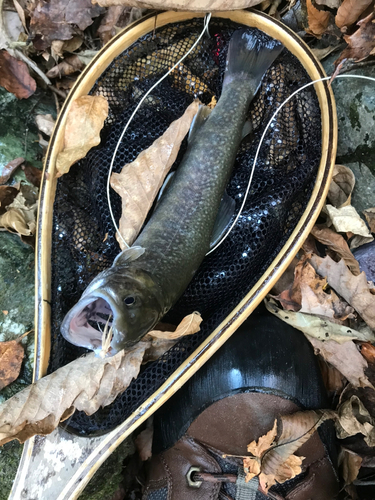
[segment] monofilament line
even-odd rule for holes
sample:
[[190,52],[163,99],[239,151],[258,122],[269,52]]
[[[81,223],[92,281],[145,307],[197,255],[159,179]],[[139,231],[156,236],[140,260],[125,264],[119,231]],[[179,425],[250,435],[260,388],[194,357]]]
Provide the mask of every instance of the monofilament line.
[[[306,84],[299,88],[295,91],[287,98],[283,102],[276,110],[267,124],[263,132],[257,148],[252,167],[249,180],[242,203],[240,209],[228,231],[224,236],[206,255],[208,255],[217,249],[225,240],[229,235],[233,229],[242,213],[244,206],[245,206],[250,189],[254,173],[260,150],[265,138],[265,136],[274,120],[283,107],[295,96],[300,92],[310,86],[323,81],[330,80],[332,76],[328,76],[310,82]],[[368,80],[375,82],[375,78],[361,75],[344,74],[346,75],[339,75],[334,78],[356,78]]]
[[197,39],[185,55],[180,58],[178,62],[149,89],[139,102],[129,119],[124,128],[117,143],[113,153],[110,165],[107,181],[107,197],[108,205],[112,221],[117,233],[121,239],[127,249],[129,246],[122,236],[120,232],[113,213],[110,197],[110,179],[118,149],[127,130],[134,117],[145,100],[152,91],[172,72],[177,68],[180,64],[195,48],[198,44],[202,38],[208,27],[211,17],[211,13],[207,13],[205,17],[203,30],[200,34]]

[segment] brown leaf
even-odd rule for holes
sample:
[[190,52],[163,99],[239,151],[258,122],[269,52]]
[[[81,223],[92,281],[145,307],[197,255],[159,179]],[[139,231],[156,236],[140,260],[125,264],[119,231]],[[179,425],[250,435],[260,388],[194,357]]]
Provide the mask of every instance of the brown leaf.
[[[36,217],[37,209],[38,191],[34,188],[21,184],[19,192],[15,187],[15,192],[10,190],[4,190],[6,197],[8,191],[9,197],[1,202],[1,189],[0,192],[0,230],[6,230],[20,235],[21,236],[30,236],[35,234],[36,226]],[[9,186],[0,186],[3,188],[12,188]],[[5,210],[3,210],[3,202],[5,206]]]
[[102,359],[98,358],[92,353],[79,358],[49,375],[39,380],[0,405],[0,446],[15,438],[22,442],[36,434],[44,435],[50,433],[59,423],[61,419],[69,417],[75,410],[84,411],[87,415],[91,415],[101,407],[109,404],[122,392],[127,388],[133,378],[138,375],[144,352],[148,344],[144,342],[138,344],[128,351],[121,351],[112,357]]
[[369,342],[366,342],[361,344],[361,353],[368,363],[375,364],[375,346],[373,345]]
[[368,224],[372,233],[375,233],[375,208],[369,208],[365,210],[364,209],[363,213],[365,216]]
[[355,258],[350,250],[348,245],[345,239],[339,234],[335,232],[331,229],[324,226],[314,226],[310,233],[320,242],[325,245],[330,249],[334,251],[339,257],[343,259],[350,270],[354,275],[360,275],[360,270],[358,262]]
[[333,400],[333,396],[341,393],[344,388],[346,381],[345,377],[333,366],[328,363],[320,357],[318,359],[320,369],[325,387],[329,395]]
[[152,423],[152,419],[149,419],[147,423],[146,429],[142,430],[135,439],[134,442],[141,460],[146,462],[152,456],[152,452],[153,432],[154,431]]
[[314,36],[320,37],[326,30],[328,26],[330,18],[330,13],[323,10],[319,10],[312,4],[312,0],[307,0],[306,3],[308,20],[309,30]]
[[63,58],[65,52],[73,52],[80,48],[83,42],[83,38],[80,36],[73,36],[73,38],[64,41],[62,40],[53,40],[51,44],[51,51],[54,58],[59,57]]
[[60,78],[74,73],[82,70],[85,66],[76,54],[67,57],[62,61],[58,64],[49,70],[46,75],[49,78]]
[[63,150],[57,155],[56,166],[58,172],[57,177],[67,173],[72,165],[80,159],[84,158],[89,150],[100,143],[100,132],[103,126],[108,113],[108,101],[102,96],[83,96],[76,99],[70,107],[66,121],[65,129]]
[[356,248],[361,245],[370,242],[374,240],[369,231],[365,222],[363,221],[354,207],[350,205],[344,206],[337,209],[331,205],[327,204],[324,209],[327,213],[330,221],[338,233],[339,232],[350,233],[355,235],[350,244],[350,248]]
[[313,346],[316,354],[320,354],[324,359],[340,371],[350,383],[356,387],[369,387],[374,388],[365,374],[365,370],[368,366],[366,360],[362,357],[353,341],[348,341],[342,344],[337,343],[333,340],[322,341],[307,335],[305,335]]
[[330,202],[334,207],[339,208],[351,204],[351,195],[353,191],[355,184],[355,178],[354,174],[351,169],[343,165],[335,165],[334,167],[332,180],[329,189],[327,197]]
[[18,60],[12,56],[4,49],[0,51],[0,85],[13,94],[19,99],[29,98],[36,90],[36,82],[30,75],[26,63]]
[[[244,467],[248,468],[249,474],[246,480],[249,480],[257,474],[258,467],[256,463],[260,464],[259,484],[266,495],[269,488],[277,482],[282,483],[292,478],[301,473],[301,465],[304,457],[295,456],[294,453],[313,435],[316,430],[324,421],[335,417],[335,412],[318,410],[314,411],[297,412],[293,414],[280,417],[279,423],[282,430],[277,429],[279,421],[275,420],[273,429],[259,439],[257,443],[254,441],[248,445],[248,451],[252,453],[256,458],[255,460],[248,456],[244,460]],[[280,434],[280,436],[275,443],[276,434]]]
[[337,437],[340,439],[344,439],[348,437],[353,436],[359,433],[363,435],[366,443],[370,447],[375,446],[375,433],[374,420],[362,402],[357,395],[352,395],[349,399],[343,402],[338,408],[338,418],[335,424]]
[[[167,130],[147,149],[141,152],[135,161],[125,165],[119,174],[113,173],[111,177],[111,187],[122,197],[122,213],[119,225],[120,233],[129,246],[133,244],[143,224],[156,196],[160,189],[166,176],[174,162],[177,156],[182,141],[189,130],[192,121],[199,108],[199,101],[194,101],[180,118],[171,123]],[[122,250],[125,246],[121,238],[116,236]]]
[[28,181],[32,183],[35,187],[39,188],[41,183],[42,177],[42,170],[39,169],[30,164],[31,163],[26,162],[26,164],[23,168],[23,170]]
[[55,124],[55,121],[51,114],[49,114],[43,115],[39,114],[34,117],[39,130],[49,136],[51,135]]
[[97,32],[104,46],[116,33],[115,27],[121,16],[127,8],[121,5],[116,5],[118,6],[113,6],[109,7],[105,15],[102,20]]
[[12,203],[19,192],[19,191],[16,187],[10,186],[0,186],[0,216],[6,212],[6,208]]
[[339,28],[343,28],[345,26],[349,26],[356,22],[359,18],[362,13],[372,4],[372,0],[343,0],[343,2],[338,9],[335,19],[336,24]]
[[359,331],[337,322],[330,321],[327,317],[321,317],[310,314],[305,314],[300,312],[286,311],[278,308],[274,302],[265,300],[265,305],[270,312],[285,322],[309,336],[317,338],[319,340],[333,340],[340,343],[347,342],[354,339],[362,341],[375,341],[375,333],[370,329],[366,329]]
[[356,24],[360,27],[350,36],[343,36],[348,45],[341,54],[338,59],[334,62],[335,66],[335,70],[332,76],[331,81],[335,78],[340,71],[344,63],[349,59],[355,62],[359,62],[363,60],[373,53],[375,46],[375,26],[374,19],[375,13],[373,12]]
[[340,466],[342,476],[344,480],[345,486],[351,484],[357,478],[360,468],[362,464],[362,457],[361,457],[352,451],[344,448],[341,448],[339,455],[339,468]]
[[15,171],[25,160],[24,158],[20,157],[13,160],[3,167],[0,178],[0,185],[2,185],[6,183]]
[[191,0],[188,2],[182,0],[103,0],[93,0],[93,3],[97,3],[103,7],[107,7],[116,5],[120,5],[145,8],[147,9],[168,10],[175,10],[205,12],[222,11],[243,9],[254,6],[262,2],[264,0]]
[[29,6],[30,22],[30,30],[33,35],[37,34],[41,35],[46,47],[50,46],[53,40],[70,40],[77,32],[77,26],[82,32],[93,23],[93,18],[98,16],[103,12],[100,7],[92,5],[90,0],[76,0],[67,4],[59,0],[39,0]]
[[200,331],[200,325],[203,319],[199,313],[195,312],[191,314],[184,317],[178,326],[174,331],[162,330],[153,330],[149,332],[144,338],[165,339],[171,340],[178,339],[184,336],[191,335],[199,331]]
[[0,342],[0,390],[7,386],[11,383],[16,380],[19,374],[24,356],[24,350],[22,344],[16,340],[5,342]]
[[317,256],[312,256],[310,261],[318,274],[326,278],[330,286],[354,308],[368,325],[370,328],[375,329],[375,296],[371,294],[367,283],[367,279],[364,272],[357,276],[353,275],[346,266],[344,260],[340,260],[337,264],[328,256],[323,259]]

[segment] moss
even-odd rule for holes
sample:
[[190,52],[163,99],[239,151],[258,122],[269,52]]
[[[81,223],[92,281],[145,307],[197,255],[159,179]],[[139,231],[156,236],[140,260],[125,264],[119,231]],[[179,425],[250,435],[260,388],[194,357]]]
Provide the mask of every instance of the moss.
[[134,446],[132,437],[130,437],[116,448],[95,474],[81,495],[79,496],[79,500],[109,500],[114,495],[123,479],[123,463],[125,458],[134,452]]
[[368,134],[366,134],[365,139],[365,143],[358,146],[354,151],[349,149],[347,154],[343,155],[337,157],[336,163],[343,164],[345,165],[351,163],[359,162],[361,164],[365,164],[369,168],[371,172],[375,175],[375,142],[369,143],[368,144],[369,138]]
[[356,128],[356,127],[360,130],[361,126],[360,118],[358,110],[358,104],[351,102],[349,108],[349,116],[352,128]]
[[0,448],[0,500],[7,500],[10,492],[18,465],[22,452],[23,446],[17,442],[12,441],[6,444]]

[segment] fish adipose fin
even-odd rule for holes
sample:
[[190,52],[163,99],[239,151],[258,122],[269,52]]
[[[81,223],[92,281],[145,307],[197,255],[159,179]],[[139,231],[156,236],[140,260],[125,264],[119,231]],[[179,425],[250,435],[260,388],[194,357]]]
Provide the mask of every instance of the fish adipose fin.
[[255,94],[265,73],[283,49],[283,45],[278,41],[269,37],[258,30],[249,30],[241,29],[234,32],[229,44],[227,60],[227,66],[224,78],[223,87],[229,83],[235,78],[243,76],[250,77],[253,85]]
[[213,230],[211,238],[210,248],[213,248],[223,237],[226,234],[229,223],[235,211],[235,200],[226,193],[225,191],[223,196]]
[[198,111],[194,117],[192,122],[190,128],[188,136],[188,142],[191,143],[197,133],[201,128],[204,124],[209,116],[212,110],[212,109],[207,106],[200,104]]

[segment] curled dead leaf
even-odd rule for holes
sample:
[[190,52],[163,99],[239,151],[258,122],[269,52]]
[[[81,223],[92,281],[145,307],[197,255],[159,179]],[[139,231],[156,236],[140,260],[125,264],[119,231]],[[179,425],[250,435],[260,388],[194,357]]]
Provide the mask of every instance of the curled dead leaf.
[[339,466],[341,470],[341,473],[344,480],[345,486],[351,484],[357,478],[360,468],[362,464],[362,457],[350,450],[342,448],[339,454]]
[[36,90],[36,81],[30,76],[28,68],[25,62],[18,60],[7,52],[8,51],[4,49],[0,51],[0,85],[13,94],[19,99],[25,99],[31,96]]
[[335,23],[339,28],[343,28],[345,26],[349,26],[353,24],[358,20],[360,16],[371,4],[373,0],[343,0],[343,2],[338,9],[335,19]]
[[375,445],[375,434],[374,419],[364,405],[360,398],[356,395],[353,395],[338,407],[338,418],[335,423],[337,438],[342,439],[361,433],[364,437],[365,441],[370,447]]
[[6,183],[10,178],[18,167],[23,163],[24,163],[25,159],[21,157],[20,157],[13,160],[3,167],[0,177],[0,185],[2,185]]
[[367,227],[365,222],[363,221],[354,207],[350,205],[344,206],[337,209],[331,205],[327,204],[325,210],[329,217],[329,222],[333,225],[337,232],[350,233],[355,235],[351,242],[350,247],[355,248],[363,244],[368,243],[374,240]]
[[48,136],[50,136],[52,133],[55,123],[55,121],[51,114],[49,114],[43,115],[39,114],[34,117],[39,130]]
[[82,70],[85,66],[76,54],[67,57],[62,61],[58,64],[49,70],[46,75],[49,78],[60,78],[74,73]]
[[308,21],[308,26],[310,33],[318,37],[320,37],[326,30],[328,26],[330,18],[330,13],[323,10],[319,10],[313,5],[312,0],[307,0],[306,2]]
[[[119,225],[120,233],[128,245],[132,245],[138,234],[158,192],[162,185],[165,178],[176,158],[182,141],[189,130],[192,121],[199,108],[199,101],[194,101],[179,119],[174,121],[163,134],[147,149],[141,152],[135,161],[124,166],[120,174],[113,173],[111,177],[111,187],[122,197],[122,213]],[[121,238],[116,236],[122,250],[125,246]]]
[[[19,192],[16,188],[8,189],[4,189],[5,194],[7,190],[9,194],[8,200],[0,202],[0,230],[6,230],[20,235],[21,236],[30,236],[35,234],[36,228],[36,217],[38,205],[38,190],[29,186],[21,184]],[[9,186],[2,186],[2,188],[12,188]],[[5,211],[1,208],[5,205]],[[0,191],[0,200],[1,198],[1,189]]]
[[336,263],[328,256],[323,259],[317,256],[312,256],[310,262],[318,274],[326,278],[330,286],[354,308],[368,325],[371,329],[375,330],[375,296],[370,291],[368,285],[366,276],[364,272],[357,276],[355,276],[349,271],[343,259]]
[[64,143],[63,150],[58,154],[56,162],[57,178],[68,172],[71,166],[80,159],[84,158],[89,150],[100,143],[100,132],[108,115],[108,101],[102,96],[87,96],[78,97],[72,104],[67,115],[64,136]]
[[338,59],[334,62],[335,66],[335,70],[332,76],[331,81],[338,75],[344,63],[349,59],[358,62],[362,61],[374,52],[375,44],[375,25],[374,21],[375,13],[373,12],[356,24],[360,27],[350,36],[343,36],[348,45],[341,54]]
[[162,330],[152,330],[144,337],[146,340],[150,338],[159,339],[165,339],[172,340],[181,338],[184,336],[191,335],[199,331],[200,331],[200,325],[203,320],[201,316],[197,311],[183,318],[183,319],[178,326],[174,331]]
[[375,208],[369,208],[365,210],[364,210],[363,214],[365,215],[367,222],[370,228],[371,233],[375,233]]
[[26,163],[22,168],[25,174],[26,179],[30,182],[36,187],[39,188],[41,183],[42,177],[42,170],[39,169],[30,164],[31,163],[26,162]]
[[327,197],[331,204],[336,208],[341,208],[342,206],[351,205],[351,195],[353,191],[355,184],[355,178],[354,174],[350,168],[343,165],[335,165],[334,167],[332,180],[329,189]]
[[314,226],[310,233],[320,242],[325,245],[330,249],[336,253],[339,257],[343,259],[350,270],[354,275],[360,275],[360,270],[358,262],[350,250],[348,245],[346,241],[342,236],[331,229],[324,226]]
[[142,430],[135,439],[134,442],[141,460],[146,462],[152,456],[152,452],[153,432],[154,431],[152,417],[147,421],[147,425],[146,429]]

